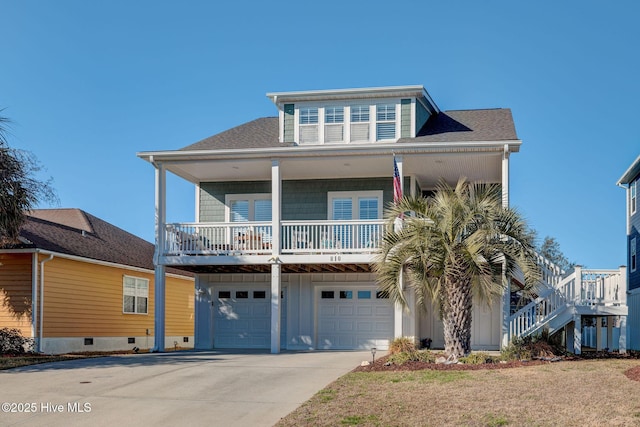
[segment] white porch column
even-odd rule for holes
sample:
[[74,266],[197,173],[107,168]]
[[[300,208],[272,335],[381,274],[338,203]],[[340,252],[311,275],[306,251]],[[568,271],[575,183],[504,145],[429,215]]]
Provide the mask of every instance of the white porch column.
[[578,314],[573,316],[574,323],[573,336],[573,352],[577,355],[581,354],[582,337],[581,316]]
[[278,159],[272,159],[272,239],[271,292],[271,353],[276,354],[280,352],[281,314],[281,266],[279,262],[281,234],[281,190],[282,186],[281,181],[280,164]]
[[602,340],[602,317],[600,316],[596,316],[596,351],[600,351],[603,349]]
[[162,163],[154,164],[156,168],[155,175],[155,234],[156,244],[154,256],[155,273],[154,282],[154,307],[155,311],[154,322],[154,346],[152,351],[157,352],[163,352],[165,348],[165,267],[161,262],[161,256],[165,246],[166,199],[166,171]]
[[[403,336],[403,309],[401,304],[396,302],[394,308],[394,337],[398,338]],[[403,160],[402,156],[396,156],[395,159],[397,166],[399,174],[400,180],[400,187],[404,190],[403,167]],[[403,275],[401,271],[399,279],[400,288],[404,290],[404,280]]]
[[508,144],[505,144],[504,147],[502,159],[502,202],[504,207],[509,207],[509,156],[510,156]]
[[[510,301],[511,287],[511,282],[510,278],[507,278],[507,285],[505,289],[501,300],[502,322],[502,348],[508,345],[511,339],[509,327],[510,311],[511,299]],[[502,179],[501,183],[502,191],[502,201],[503,207],[508,208],[509,206],[509,159],[510,153],[508,144],[505,144],[503,149],[502,162]],[[505,271],[503,266],[503,272]]]
[[624,354],[626,353],[627,345],[627,316],[622,315],[624,316],[620,316],[620,321],[619,325],[620,329],[619,344],[619,352],[620,354]]

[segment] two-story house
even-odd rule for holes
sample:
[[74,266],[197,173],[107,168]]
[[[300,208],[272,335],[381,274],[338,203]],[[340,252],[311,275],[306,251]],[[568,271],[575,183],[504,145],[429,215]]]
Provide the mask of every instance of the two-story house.
[[628,348],[636,350],[640,350],[640,270],[638,266],[637,249],[640,244],[640,214],[638,200],[638,190],[640,186],[640,155],[624,173],[616,184],[626,189],[626,225],[627,247],[627,271],[629,319]]
[[[510,155],[520,148],[510,109],[492,109],[441,111],[422,85],[392,87],[267,93],[277,110],[277,117],[259,118],[175,151],[158,151],[137,153],[155,167],[156,225],[156,338],[162,334],[165,306],[161,290],[167,266],[187,270],[196,274],[195,348],[265,348],[276,354],[282,349],[386,349],[393,337],[431,338],[434,347],[443,347],[442,325],[437,312],[430,304],[405,310],[393,305],[377,288],[370,264],[384,230],[382,217],[385,206],[393,201],[395,156],[403,194],[429,194],[442,179],[453,186],[459,178],[502,185],[503,205],[509,204]],[[557,321],[556,329],[574,324],[569,341],[580,349],[582,312],[565,311],[559,291],[550,285],[532,305],[513,311],[509,292],[491,304],[474,304],[472,334],[472,349],[498,349],[514,336],[533,332],[551,317]],[[166,223],[168,171],[196,185],[195,222]],[[580,278],[562,282],[580,295],[580,287],[587,285]],[[559,272],[547,276],[560,283]]]

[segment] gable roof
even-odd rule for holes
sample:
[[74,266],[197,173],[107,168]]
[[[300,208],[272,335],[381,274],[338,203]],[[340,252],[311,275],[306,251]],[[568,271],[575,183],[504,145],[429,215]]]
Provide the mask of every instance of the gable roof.
[[[79,209],[70,208],[66,209],[39,209],[28,212],[26,220],[20,232],[21,243],[10,248],[30,248],[53,252],[144,269],[153,270],[154,245],[105,221]],[[171,269],[173,273],[184,275],[191,275],[183,271]]]
[[640,174],[640,156],[638,156],[634,162],[629,167],[618,181],[616,185],[626,185],[632,183]]
[[[481,109],[472,110],[445,111],[432,115],[419,132],[415,138],[401,138],[397,143],[418,142],[447,142],[516,140],[517,136],[512,116],[510,109]],[[289,147],[297,145],[293,143],[282,143],[278,141],[279,135],[278,129],[279,121],[277,117],[266,117],[257,119],[243,124],[197,142],[181,149],[180,151],[211,150],[255,148]]]

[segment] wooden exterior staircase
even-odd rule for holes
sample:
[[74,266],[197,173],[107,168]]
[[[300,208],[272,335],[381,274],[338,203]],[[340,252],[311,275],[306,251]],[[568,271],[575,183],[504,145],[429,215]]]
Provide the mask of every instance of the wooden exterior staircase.
[[[600,319],[607,318],[607,327],[609,332],[615,321],[620,325],[620,339],[617,345],[620,352],[626,351],[626,318],[628,311],[626,300],[626,266],[615,270],[591,270],[576,266],[573,271],[566,273],[544,258],[539,257],[543,275],[537,290],[537,297],[510,315],[509,320],[509,339],[536,334],[546,329],[551,334],[564,329],[567,349],[579,355],[582,350],[582,316],[589,316],[595,318],[599,337]],[[598,341],[598,350],[613,346],[605,345]],[[610,345],[613,334],[610,331],[607,336]]]

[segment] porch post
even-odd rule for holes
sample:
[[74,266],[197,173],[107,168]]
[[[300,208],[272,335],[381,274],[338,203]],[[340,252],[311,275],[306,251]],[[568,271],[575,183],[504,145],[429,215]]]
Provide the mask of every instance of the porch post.
[[165,246],[165,233],[164,233],[166,218],[166,170],[162,163],[154,164],[155,168],[155,233],[156,243],[154,257],[155,272],[154,281],[154,343],[153,352],[163,352],[165,348],[165,267],[161,262],[161,256]]
[[281,180],[279,160],[273,158],[271,167],[272,173],[272,237],[271,280],[271,353],[276,354],[280,352],[281,314],[281,266],[279,262],[281,233]]
[[577,355],[581,354],[582,336],[581,315],[577,314],[573,316],[574,323],[573,336],[573,352]]
[[600,316],[596,316],[596,351],[600,351],[603,349],[602,340],[602,317]]
[[[505,267],[503,264],[503,277],[506,281],[506,286],[502,296],[501,302],[502,320],[501,330],[502,339],[501,348],[508,346],[511,338],[510,334],[509,319],[510,321],[511,289],[511,277],[504,277],[505,273]],[[502,158],[502,179],[501,183],[502,195],[502,204],[504,208],[509,208],[509,159],[510,153],[508,144],[504,144]]]
[[509,156],[510,156],[508,144],[505,144],[504,147],[502,159],[502,199],[503,207],[509,207]]
[[607,325],[607,342],[606,347],[608,351],[609,352],[613,351],[613,325],[615,320],[615,316],[608,316],[606,317]]
[[[398,338],[403,336],[403,309],[400,303],[396,302],[394,306],[394,338]],[[404,190],[403,167],[403,156],[396,156],[395,158],[399,174],[400,182],[400,187]],[[404,280],[402,270],[400,273],[399,282],[400,288],[404,291]]]
[[620,327],[619,346],[619,350],[618,350],[620,354],[624,354],[626,353],[627,345],[627,316],[621,314],[620,318],[620,322],[619,327]]

